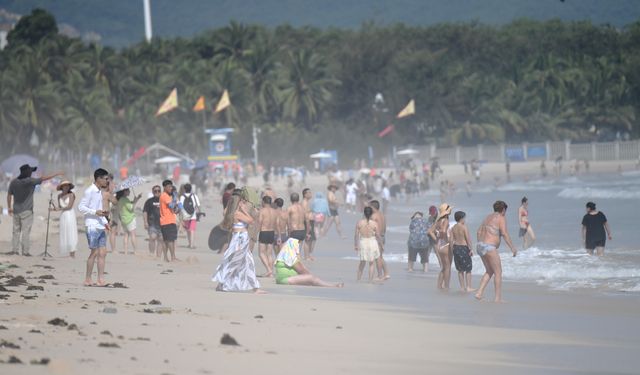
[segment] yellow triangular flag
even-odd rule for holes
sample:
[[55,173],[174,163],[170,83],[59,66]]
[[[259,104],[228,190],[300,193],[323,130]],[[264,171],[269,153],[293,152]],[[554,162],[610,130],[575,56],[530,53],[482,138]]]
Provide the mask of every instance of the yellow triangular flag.
[[165,113],[170,111],[178,107],[178,105],[177,88],[174,88],[157,111],[156,116],[158,116]]
[[415,102],[412,98],[410,101],[403,110],[398,113],[397,118],[402,118],[411,115],[415,114]]
[[205,100],[204,96],[200,96],[193,108],[193,111],[197,112],[205,109]]
[[223,110],[228,107],[231,103],[229,97],[228,91],[225,89],[218,103],[217,104],[214,112],[217,113]]

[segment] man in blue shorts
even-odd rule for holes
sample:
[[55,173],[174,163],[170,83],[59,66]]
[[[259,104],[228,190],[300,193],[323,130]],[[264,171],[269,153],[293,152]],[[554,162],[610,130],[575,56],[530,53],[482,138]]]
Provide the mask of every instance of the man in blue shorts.
[[[103,189],[107,188],[109,183],[108,172],[101,168],[94,171],[94,183],[87,188],[78,206],[79,211],[84,215],[85,219],[86,233],[90,254],[87,261],[85,286],[105,286],[104,273],[107,252],[106,243],[106,235],[108,210],[103,209]],[[97,258],[98,276],[97,283],[92,283],[92,272]]]

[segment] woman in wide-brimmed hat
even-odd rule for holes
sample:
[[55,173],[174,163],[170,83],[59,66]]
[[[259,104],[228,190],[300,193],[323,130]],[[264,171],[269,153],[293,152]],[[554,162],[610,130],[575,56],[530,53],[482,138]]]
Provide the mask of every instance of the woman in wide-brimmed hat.
[[75,186],[69,181],[65,180],[58,185],[57,190],[62,192],[57,197],[58,205],[55,211],[61,211],[59,222],[60,235],[59,246],[59,253],[64,256],[69,255],[73,258],[78,245],[77,223],[74,209],[75,195],[72,190]]
[[441,269],[438,278],[437,287],[440,289],[448,290],[451,272],[452,258],[452,250],[449,239],[449,217],[453,207],[446,203],[442,203],[440,207],[434,225],[431,226],[428,233],[431,238],[436,242],[435,247],[436,253],[440,261]]

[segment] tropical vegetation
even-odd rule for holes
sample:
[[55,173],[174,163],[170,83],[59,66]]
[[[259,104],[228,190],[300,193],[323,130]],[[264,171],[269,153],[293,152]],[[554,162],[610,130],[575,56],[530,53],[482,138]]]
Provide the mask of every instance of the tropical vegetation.
[[[79,153],[112,152],[117,148],[126,154],[157,141],[198,157],[206,154],[207,147],[202,128],[234,127],[234,151],[251,158],[252,127],[259,128],[260,150],[274,159],[286,159],[326,148],[336,149],[345,156],[364,157],[368,146],[384,150],[394,145],[437,143],[444,146],[569,139],[580,142],[610,137],[640,137],[640,21],[621,29],[578,22],[519,20],[498,28],[477,23],[443,24],[426,27],[365,24],[356,30],[282,26],[271,28],[234,22],[191,38],[156,39],[117,50],[60,35],[51,14],[38,10],[21,19],[9,35],[9,46],[0,53],[0,153],[35,152],[46,155],[74,151]],[[180,107],[162,116],[154,114],[174,86],[178,91]],[[225,88],[229,92],[232,105],[215,116],[212,111]],[[402,119],[394,118],[410,99],[415,99],[416,114]],[[195,113],[191,108],[202,94],[206,99],[207,111]],[[396,130],[382,139],[377,133],[393,122]]]

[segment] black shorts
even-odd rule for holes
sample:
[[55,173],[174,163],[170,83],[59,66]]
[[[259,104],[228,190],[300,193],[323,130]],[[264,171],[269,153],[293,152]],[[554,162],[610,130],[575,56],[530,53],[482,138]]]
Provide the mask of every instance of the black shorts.
[[470,254],[469,256],[470,251],[467,246],[457,245],[453,245],[453,253],[456,270],[460,272],[472,272],[472,260]]
[[165,225],[161,225],[161,228],[160,226],[163,241],[167,242],[176,241],[177,239],[177,225],[175,224],[169,224]]
[[593,250],[597,247],[605,247],[606,241],[606,239],[602,239],[598,240],[588,239],[585,244],[585,248],[589,250]]
[[258,238],[258,242],[262,244],[273,244],[275,240],[275,232],[273,231],[260,231],[259,234]]
[[520,238],[524,237],[527,232],[527,228],[520,228],[519,231],[519,236]]
[[428,263],[428,255],[427,248],[416,248],[409,246],[409,261],[411,262],[415,262],[419,253],[420,257],[420,264],[424,264]]
[[293,238],[298,240],[298,241],[302,242],[305,240],[306,236],[306,231],[304,230],[294,230],[289,233],[289,238]]
[[337,208],[333,209],[334,208],[329,208],[330,214],[330,216],[335,217],[335,216],[339,216],[339,213]]

